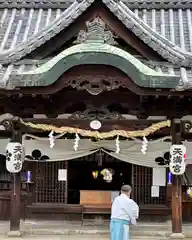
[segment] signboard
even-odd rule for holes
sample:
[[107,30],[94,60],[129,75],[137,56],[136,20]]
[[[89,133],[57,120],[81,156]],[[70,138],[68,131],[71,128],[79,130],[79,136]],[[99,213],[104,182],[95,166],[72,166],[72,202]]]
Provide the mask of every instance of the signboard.
[[160,192],[159,186],[152,186],[151,189],[151,197],[159,197],[159,190]]
[[67,170],[65,169],[59,169],[58,172],[58,181],[67,181]]
[[186,147],[183,145],[172,145],[170,149],[170,165],[169,163],[170,172],[174,175],[180,175],[184,174],[186,167],[185,161],[186,157]]
[[153,176],[152,174],[153,178],[152,185],[155,186],[166,186],[166,168],[162,168],[158,167],[160,168],[156,167],[158,168],[153,168]]

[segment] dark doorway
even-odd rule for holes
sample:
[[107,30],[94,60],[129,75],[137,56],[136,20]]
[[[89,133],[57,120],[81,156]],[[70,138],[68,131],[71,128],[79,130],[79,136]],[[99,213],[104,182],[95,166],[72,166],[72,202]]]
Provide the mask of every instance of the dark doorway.
[[[131,175],[132,171],[132,165],[128,163],[118,160],[102,152],[97,152],[97,153],[90,155],[86,157],[74,160],[69,161],[68,170],[68,204],[79,204],[80,200],[80,190],[100,190],[119,191],[123,184],[127,184],[131,185],[131,181],[132,177]],[[111,182],[106,182],[103,178],[101,171],[106,168],[108,169],[112,169],[114,174]],[[97,172],[97,176],[96,179],[93,175],[93,172]]]

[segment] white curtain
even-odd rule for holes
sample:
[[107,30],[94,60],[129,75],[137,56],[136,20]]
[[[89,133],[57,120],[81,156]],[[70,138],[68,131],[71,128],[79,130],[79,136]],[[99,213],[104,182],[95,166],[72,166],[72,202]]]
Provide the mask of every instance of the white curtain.
[[133,141],[126,140],[120,141],[120,153],[115,153],[116,149],[116,144],[115,140],[101,140],[94,142],[90,140],[81,139],[79,142],[79,146],[77,152],[73,148],[73,144],[74,140],[69,140],[59,139],[55,141],[55,146],[51,149],[49,146],[49,141],[35,140],[26,140],[24,141],[26,151],[26,155],[31,155],[33,150],[38,149],[40,150],[42,155],[47,155],[51,159],[47,161],[59,161],[70,160],[82,157],[93,153],[101,149],[103,151],[113,157],[122,161],[128,162],[134,164],[149,167],[155,167],[159,166],[155,162],[155,157],[163,157],[164,153],[168,151],[170,147],[170,143],[165,142],[161,141],[153,141],[149,142],[148,147],[147,154],[143,155],[141,152],[141,147],[142,143]]
[[[24,141],[25,151],[25,155],[29,155],[31,156],[33,151],[37,149],[41,151],[41,156],[44,155],[48,156],[51,159],[47,161],[61,161],[70,160],[83,157],[92,154],[98,150],[91,145],[91,141],[87,140],[80,140],[79,142],[79,146],[77,151],[74,150],[73,145],[74,140],[64,139],[57,139],[55,142],[55,146],[52,148],[49,147],[49,141],[45,140],[26,140]],[[28,160],[30,159],[25,159]]]
[[[124,140],[120,140],[120,153],[115,153],[116,149],[116,144],[115,140],[101,140],[94,142],[88,139],[80,139],[79,144],[78,150],[76,152],[73,147],[74,143],[74,139],[57,139],[55,142],[55,146],[52,148],[49,147],[49,140],[24,140],[25,149],[26,155],[32,155],[33,150],[37,149],[41,151],[41,155],[46,155],[51,159],[48,161],[61,161],[70,160],[83,157],[91,154],[101,149],[107,154],[120,160],[134,164],[149,167],[155,167],[159,166],[155,162],[155,157],[163,157],[165,152],[169,151],[171,144],[170,142],[166,142],[162,139],[148,142],[148,149],[146,155],[141,154],[141,147],[142,143],[137,141]],[[187,148],[187,164],[192,164],[192,142],[185,141],[184,144]],[[0,154],[5,154],[5,150],[7,143],[11,140],[7,139],[0,139]]]

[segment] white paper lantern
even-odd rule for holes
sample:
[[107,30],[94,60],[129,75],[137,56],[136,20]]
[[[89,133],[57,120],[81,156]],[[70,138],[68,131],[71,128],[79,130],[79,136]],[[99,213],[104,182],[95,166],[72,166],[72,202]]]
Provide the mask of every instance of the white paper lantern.
[[181,164],[174,164],[170,163],[169,166],[170,172],[174,175],[183,175],[185,172],[186,168],[186,164],[185,163]]
[[21,172],[24,159],[25,154],[24,153],[24,148],[21,143],[15,142],[11,142],[7,144],[6,151],[6,169],[11,173],[16,173]]
[[173,175],[180,175],[184,174],[184,173],[186,169],[186,165],[185,161],[186,157],[186,147],[183,145],[172,145],[170,149],[170,161],[169,165],[170,171]]

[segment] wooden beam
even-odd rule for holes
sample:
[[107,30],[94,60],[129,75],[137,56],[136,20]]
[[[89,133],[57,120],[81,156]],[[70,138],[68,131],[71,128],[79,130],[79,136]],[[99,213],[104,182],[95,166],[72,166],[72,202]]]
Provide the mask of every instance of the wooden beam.
[[[105,92],[98,96],[93,96],[86,92],[80,91],[61,91],[56,94],[45,96],[33,95],[35,96],[18,96],[6,97],[0,100],[0,114],[9,113],[15,116],[28,117],[33,117],[33,114],[44,114],[52,118],[58,115],[66,113],[71,114],[77,111],[83,112],[91,106],[98,109],[102,107],[109,108],[111,112],[114,110],[119,112],[122,114],[130,114],[140,117],[143,113],[147,116],[161,116],[165,115],[170,117],[174,116],[181,117],[185,115],[189,115],[192,110],[192,106],[190,103],[190,99],[186,97],[181,99],[177,97],[173,97],[169,98],[160,96],[156,98],[151,96],[147,97],[142,97],[135,94],[131,92]],[[180,110],[176,112],[175,107],[172,107],[177,100]],[[26,102],[28,103],[26,107]]]
[[[24,117],[25,116],[29,116],[33,114],[41,114],[54,113],[59,114],[68,113],[72,113],[76,111],[83,111],[82,106],[86,108],[90,105],[97,107],[106,106],[104,107],[113,106],[118,107],[121,114],[128,114],[137,115],[141,109],[142,106],[146,115],[154,116],[160,116],[164,115],[171,116],[175,116],[175,108],[172,107],[174,102],[179,98],[177,97],[169,98],[165,97],[161,97],[157,98],[150,96],[143,102],[143,98],[131,92],[105,92],[98,96],[93,96],[86,92],[80,91],[62,91],[62,92],[55,94],[47,96],[41,96],[37,95],[33,96],[25,96],[19,97],[13,96],[8,98],[6,97],[0,100],[0,106],[1,114],[3,114],[2,110],[3,111],[7,112]],[[181,107],[180,114],[187,115],[192,109],[190,102],[187,98],[183,98],[178,100]],[[183,108],[184,104],[188,108]],[[76,108],[81,105],[80,109]],[[28,103],[26,107],[26,102]],[[164,107],[166,104],[166,108]]]
[[[128,131],[141,130],[146,128],[155,123],[162,121],[163,120],[111,120],[103,120],[105,121],[101,121],[102,123],[102,127],[98,130],[101,132],[107,132],[115,129],[118,130],[124,130]],[[65,126],[84,129],[88,130],[92,130],[90,127],[90,120],[81,120],[61,119],[51,119],[53,118],[45,119],[41,119],[25,118],[27,119],[22,119],[26,122],[30,122],[36,124],[43,124],[54,125],[58,127]],[[42,132],[41,130],[33,129],[19,123],[18,123],[20,127],[22,132],[29,133],[34,132],[32,133],[38,132]],[[164,128],[157,132],[158,135],[162,135],[165,136],[170,134],[170,130],[167,126],[167,128]]]
[[[139,129],[147,127],[151,125],[162,121],[162,119],[160,120],[141,120],[137,119],[133,120],[125,119],[125,120],[118,119],[116,120],[101,120],[102,125],[101,130],[101,132],[104,126],[105,128],[105,126],[112,129],[132,129],[139,130]],[[91,120],[83,120],[63,119],[59,119],[51,118],[41,119],[27,118],[23,118],[23,121],[26,122],[30,122],[36,124],[46,124],[55,125],[59,127],[64,126],[74,127],[86,129],[91,129],[90,126],[90,124]]]
[[[20,94],[27,95],[33,95],[52,94],[54,91],[55,84],[51,85],[42,87],[24,87],[13,89],[15,90],[0,89],[0,95],[3,96],[16,96]],[[138,95],[145,96],[186,96],[191,97],[191,93],[192,91],[188,90],[189,91],[181,91],[183,92],[172,90],[174,89],[163,89],[147,88],[143,88],[135,85],[135,93],[136,91]],[[129,94],[129,92],[126,93]]]

